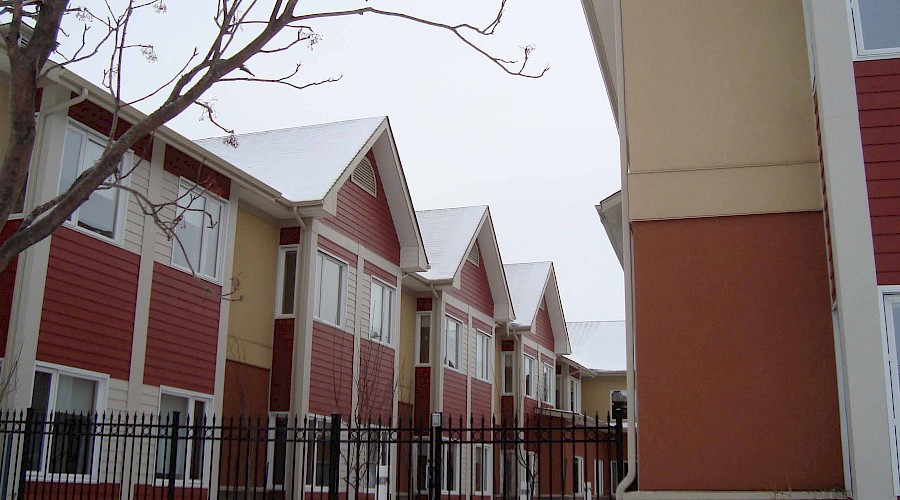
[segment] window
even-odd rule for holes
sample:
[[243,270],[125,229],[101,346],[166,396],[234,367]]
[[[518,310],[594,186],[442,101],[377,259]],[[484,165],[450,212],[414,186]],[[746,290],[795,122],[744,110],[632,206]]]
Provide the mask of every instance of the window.
[[373,279],[371,286],[370,325],[370,339],[386,344],[391,344],[392,340],[393,308],[394,298],[394,289],[387,286]]
[[314,310],[314,317],[336,326],[342,326],[343,322],[346,296],[345,292],[346,272],[347,265],[323,253],[319,252],[317,256],[316,281],[316,292]]
[[553,404],[553,399],[555,391],[554,388],[555,374],[553,365],[542,363],[541,389],[541,401],[548,404]]
[[580,413],[582,411],[581,396],[581,391],[580,380],[573,378],[569,378],[569,411],[576,413]]
[[330,470],[331,456],[329,444],[330,440],[330,419],[313,415],[307,422],[308,440],[306,444],[306,487],[328,488],[330,484]]
[[[77,226],[110,239],[118,239],[124,217],[126,195],[117,188],[95,190],[89,197],[71,216],[70,221]],[[93,166],[102,154],[106,146],[106,140],[70,125],[66,130],[62,160],[60,171],[59,194],[69,189],[79,175]],[[119,171],[127,171],[131,162],[131,155],[126,153],[119,167]],[[109,177],[107,181],[113,181],[115,177]]]
[[277,274],[276,316],[294,316],[295,288],[297,269],[297,259],[298,251],[297,246],[280,247]]
[[563,403],[561,391],[563,390],[563,379],[562,375],[557,375],[555,378],[555,384],[554,388],[555,398],[555,407],[558,409],[563,409]]
[[492,486],[493,471],[492,464],[492,447],[488,444],[477,444],[474,446],[473,461],[473,493],[480,494],[491,495],[493,491]]
[[459,492],[460,478],[460,444],[451,442],[444,442],[441,448],[443,465],[441,486],[444,493],[455,493]]
[[35,372],[32,403],[27,415],[34,429],[28,436],[28,452],[24,459],[26,470],[46,474],[90,474],[93,467],[93,451],[95,444],[93,415],[104,410],[101,401],[101,387],[105,387],[105,378],[101,375],[90,375],[62,368],[39,366]]
[[[204,459],[210,448],[204,438],[204,428],[210,399],[179,392],[168,392],[162,391],[160,396],[159,411],[160,427],[157,442],[155,477],[162,480],[169,478],[172,471],[171,462],[174,454],[175,463],[174,474],[177,480],[185,481],[201,479],[204,469]],[[172,446],[172,426],[176,426],[178,439],[175,447]]]
[[603,469],[603,460],[594,460],[594,474],[593,479],[594,481],[592,491],[593,495],[598,497],[603,495],[604,487],[603,476],[604,478]]
[[501,356],[503,369],[502,380],[502,393],[506,395],[513,394],[514,382],[514,360],[513,353],[509,352],[504,352]]
[[417,314],[417,364],[422,365],[426,365],[430,364],[430,344],[431,340],[430,336],[431,322],[431,314]]
[[535,384],[536,380],[536,367],[535,369],[536,359],[526,355],[524,358],[523,368],[524,380],[524,393],[526,397],[536,398],[536,389]]
[[851,8],[853,25],[858,55],[862,57],[879,57],[900,55],[900,31],[896,30],[900,22],[900,3],[895,0],[851,0]]
[[574,466],[572,478],[573,480],[573,494],[580,495],[584,494],[584,461],[583,457],[575,456],[574,461]]
[[444,362],[446,366],[459,370],[459,343],[462,326],[461,322],[447,316],[445,332],[445,349]]
[[370,490],[380,489],[386,491],[388,481],[390,453],[390,432],[375,427],[362,431],[366,440],[361,458],[363,462],[360,473],[364,481],[363,486]]
[[493,353],[491,346],[491,337],[479,330],[476,334],[476,377],[482,380],[488,381],[491,374],[491,360]]
[[286,467],[288,452],[287,448],[288,442],[288,428],[289,418],[288,413],[272,412],[269,418],[269,428],[268,461],[270,468],[267,475],[269,479],[269,487],[280,490],[284,488],[285,480]]
[[226,218],[225,203],[185,181],[181,181],[177,203],[177,215],[181,217],[174,231],[177,238],[173,238],[173,264],[191,271],[196,275],[215,280],[220,278],[224,240],[223,224]]

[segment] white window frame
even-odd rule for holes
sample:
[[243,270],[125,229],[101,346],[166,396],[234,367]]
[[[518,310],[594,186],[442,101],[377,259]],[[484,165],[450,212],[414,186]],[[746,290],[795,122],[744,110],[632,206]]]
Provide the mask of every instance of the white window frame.
[[555,379],[556,377],[554,365],[545,362],[541,362],[541,390],[540,399],[542,403],[554,405],[555,393]]
[[[275,318],[295,318],[295,302],[290,305],[290,313],[283,312],[284,300],[285,270],[285,262],[288,252],[292,251],[296,252],[295,261],[296,259],[295,271],[299,271],[299,245],[283,245],[279,247],[277,267],[276,284],[275,311]],[[294,295],[296,295],[296,284],[299,273],[295,273],[294,279],[295,283]]]
[[[585,491],[584,457],[575,455],[573,463],[573,472],[572,476],[573,484],[573,495],[583,496]],[[575,472],[579,470],[580,481],[576,481]]]
[[[537,399],[537,373],[536,366],[538,362],[536,358],[525,353],[523,361],[523,368],[522,372],[523,378],[523,382],[522,391],[525,397],[532,399]],[[531,381],[530,385],[527,381]]]
[[[370,285],[370,313],[369,332],[368,339],[377,343],[388,346],[393,346],[395,338],[394,334],[395,330],[394,326],[397,313],[395,306],[397,299],[396,287],[389,284],[388,283],[373,276]],[[388,291],[390,299],[386,306],[390,312],[386,335],[382,331],[381,338],[373,337],[372,326],[375,312],[372,306],[376,286],[382,289],[381,293],[384,294],[384,291]],[[382,304],[382,315],[384,313],[385,304]],[[384,329],[384,317],[382,316],[382,326]],[[385,335],[388,339],[384,339]]]
[[865,49],[864,42],[864,36],[861,24],[861,17],[858,0],[847,0],[846,7],[847,5],[848,22],[851,33],[852,45],[854,60],[870,60],[894,58],[900,57],[900,46],[891,48],[871,49]]
[[[345,261],[319,248],[316,259],[315,295],[313,315],[314,319],[319,322],[340,328],[343,328],[346,323],[347,284],[349,269],[349,264]],[[321,303],[321,272],[320,258],[333,261],[341,267],[338,304],[338,324],[335,323],[319,316]]]
[[[472,493],[475,495],[493,496],[493,450],[491,444],[478,443],[474,445],[472,457]],[[480,455],[482,462],[482,488],[477,490],[476,486],[477,476],[475,472],[475,457]]]
[[[430,366],[432,357],[430,341],[433,335],[431,318],[432,316],[432,312],[424,312],[417,312],[416,317],[415,354],[415,366]],[[429,329],[429,344],[426,348],[428,353],[428,358],[426,362],[422,362],[420,356],[422,345],[421,346],[422,326],[424,325],[423,318],[427,318],[427,325]]]
[[[127,215],[127,209],[129,194],[127,190],[118,189],[118,198],[116,204],[116,218],[112,238],[78,225],[78,218],[80,207],[73,211],[72,215],[64,222],[66,226],[93,237],[121,246],[123,242]],[[71,130],[84,136],[81,146],[81,153],[76,178],[93,165],[84,165],[85,143],[91,139],[104,145],[108,142],[108,138],[73,120],[68,120],[66,127],[66,134]],[[133,166],[133,153],[129,150],[123,156],[119,165],[119,172],[129,172]],[[65,138],[59,162],[60,166],[57,182],[57,193],[61,193],[62,171],[62,163],[65,158]],[[129,184],[130,176],[126,176],[117,181],[125,186]]]
[[581,380],[577,379],[573,377],[569,377],[569,410],[574,413],[580,413],[582,410],[582,395]]
[[390,429],[385,427],[371,426],[360,430],[360,434],[370,432],[380,433],[381,435],[377,443],[370,441],[363,443],[364,448],[359,459],[364,460],[368,460],[368,447],[377,444],[379,451],[379,456],[375,471],[374,484],[369,483],[370,462],[366,461],[365,474],[360,479],[361,484],[359,488],[361,492],[365,492],[370,494],[375,493],[379,490],[383,490],[389,486],[378,486],[378,477],[381,467],[388,467],[388,480],[390,483],[390,458],[393,457],[393,445],[390,439]]
[[[212,408],[213,400],[213,395],[166,386],[160,386],[157,404],[157,412],[160,424],[165,425],[166,421],[160,412],[163,395],[167,395],[187,399],[189,411],[193,408],[196,402],[200,401],[204,403],[204,417],[209,423],[213,414]],[[203,465],[201,465],[201,477],[195,478],[188,478],[192,462],[193,448],[190,443],[185,445],[184,472],[184,478],[176,479],[175,484],[182,486],[200,486],[205,466],[212,455],[212,440],[204,440],[203,447]],[[159,486],[168,485],[168,480],[162,477],[158,477],[155,469],[158,458],[154,458],[154,485]],[[154,450],[153,457],[158,457],[159,450]],[[190,412],[187,417],[191,418]]]
[[[610,491],[615,492],[619,483],[628,475],[629,463],[627,459],[623,461],[623,477],[618,477],[618,473],[616,469],[617,464],[617,460],[612,460],[609,465],[610,469],[611,487]],[[626,491],[630,491],[637,486],[633,481],[632,484],[628,487]],[[635,463],[636,470],[639,470],[637,460]]]
[[[441,447],[442,456],[441,461],[442,468],[441,473],[441,491],[445,494],[456,494],[460,493],[461,475],[462,475],[461,462],[462,447],[460,442],[447,440],[444,440]],[[451,462],[449,458],[451,450],[455,450],[454,458],[455,470],[454,484],[449,484],[448,477],[448,467]]]
[[604,486],[603,459],[595,459],[594,464],[594,476],[593,474],[594,483],[592,492],[594,496],[598,497],[603,495],[604,490]]
[[[329,447],[330,435],[323,440],[317,440],[314,436],[310,445],[304,446],[306,454],[302,459],[302,473],[304,490],[310,492],[330,492],[330,484],[317,485],[313,483],[317,473],[317,463],[315,460],[316,451],[320,445]],[[330,433],[331,425],[331,417],[329,417],[313,414],[308,414],[305,424],[308,430],[313,423],[324,423],[323,435]],[[308,463],[310,450],[312,452],[313,460],[313,464],[311,469]],[[336,458],[329,456],[329,465],[333,459],[340,460],[340,456]],[[312,432],[318,432],[317,429]],[[307,472],[311,470],[311,473]]]
[[[106,409],[108,394],[109,375],[101,373],[56,364],[37,361],[35,365],[35,372],[51,374],[51,382],[49,391],[47,415],[43,418],[49,422],[55,409],[56,398],[59,379],[59,375],[88,380],[96,382],[95,403],[94,413],[103,414]],[[86,480],[98,472],[101,458],[94,450],[98,450],[101,444],[100,437],[95,437],[92,444],[92,452],[90,470],[87,474],[54,473],[48,472],[49,462],[49,454],[52,444],[52,433],[47,430],[43,430],[40,470],[30,470],[26,471],[29,480],[39,480],[55,482],[68,482]]]
[[266,485],[269,490],[280,491],[284,489],[285,484],[275,484],[275,449],[277,438],[278,419],[285,419],[286,438],[285,443],[285,463],[284,480],[287,481],[287,467],[291,451],[290,453],[287,448],[292,439],[289,434],[292,427],[292,421],[289,412],[279,412],[273,411],[269,413],[268,430],[267,461],[267,474]]
[[879,296],[880,317],[882,332],[882,349],[884,353],[884,370],[886,381],[886,393],[888,412],[888,422],[891,436],[889,440],[891,449],[892,471],[895,495],[900,495],[900,454],[900,445],[898,441],[900,437],[900,398],[900,370],[897,359],[898,348],[896,340],[896,335],[891,326],[893,322],[893,312],[888,303],[900,303],[900,286],[878,286]]
[[493,350],[492,348],[493,340],[491,336],[485,332],[476,329],[476,362],[475,377],[481,381],[490,382],[492,371],[492,366]]
[[[200,258],[197,268],[193,270],[193,274],[200,278],[221,284],[224,265],[228,220],[229,202],[199,185],[184,178],[179,178],[178,196],[176,211],[182,212],[185,208],[180,205],[184,202],[193,202],[197,199],[204,198],[204,203],[211,203],[219,205],[219,221],[215,224],[218,228],[218,240],[216,244],[216,269],[214,275],[206,274],[204,270],[207,258],[205,250],[207,242],[206,231],[210,229],[206,209],[204,204],[203,218],[204,222],[201,224],[200,251]],[[190,266],[183,265],[176,262],[176,254],[179,250],[179,241],[172,237],[172,250],[171,263],[172,267],[191,273]]]
[[[462,337],[464,334],[464,322],[449,315],[445,315],[444,333],[443,337],[444,351],[444,356],[443,363],[446,368],[462,373],[461,352]],[[456,367],[450,365],[448,356],[449,352],[449,326],[451,322],[456,323],[458,326],[456,332],[455,359],[456,363]]]
[[[514,353],[509,351],[505,351],[501,353],[502,374],[501,375],[501,395],[513,395],[515,391],[515,383],[514,376],[515,374]],[[509,367],[509,378],[507,375],[506,367]],[[507,381],[508,383],[508,391],[507,388]]]

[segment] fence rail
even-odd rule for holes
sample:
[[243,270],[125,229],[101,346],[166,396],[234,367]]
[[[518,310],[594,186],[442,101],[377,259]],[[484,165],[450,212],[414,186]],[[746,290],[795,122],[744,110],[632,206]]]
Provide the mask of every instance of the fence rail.
[[165,416],[112,414],[98,415],[46,414],[29,410],[0,414],[0,487],[5,498],[30,499],[56,498],[127,499],[226,499],[363,498],[367,499],[468,497],[473,498],[592,498],[608,496],[617,478],[623,477],[623,438],[621,420],[612,425],[593,418],[559,412],[536,415],[523,422],[478,419],[466,422],[437,414],[424,426],[408,421],[393,423],[348,421],[340,415],[300,418],[278,415],[256,418],[195,418],[174,413]]

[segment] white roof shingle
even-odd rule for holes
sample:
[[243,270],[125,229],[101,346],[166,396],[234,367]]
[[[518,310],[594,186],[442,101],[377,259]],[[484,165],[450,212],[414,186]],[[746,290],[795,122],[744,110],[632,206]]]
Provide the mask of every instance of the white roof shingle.
[[199,145],[282,193],[283,197],[292,202],[305,202],[322,200],[353,161],[387,117],[375,117],[237,135],[238,148],[224,144],[221,137],[210,138],[194,141]]
[[428,259],[431,266],[428,271],[416,273],[421,277],[432,281],[449,280],[453,279],[487,210],[486,206],[465,207],[417,211],[416,215]]
[[624,372],[626,368],[626,333],[624,321],[589,321],[585,322],[566,322],[573,353],[564,357],[588,369],[600,372]]
[[512,301],[517,319],[512,325],[526,327],[531,325],[536,315],[545,291],[545,287],[553,263],[547,261],[541,262],[507,264],[503,266],[506,275]]

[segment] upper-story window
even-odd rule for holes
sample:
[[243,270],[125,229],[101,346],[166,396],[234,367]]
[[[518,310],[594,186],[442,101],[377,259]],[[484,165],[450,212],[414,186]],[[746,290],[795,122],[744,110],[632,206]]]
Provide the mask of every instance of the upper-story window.
[[336,326],[343,326],[346,296],[346,285],[347,265],[340,261],[319,251],[317,256],[316,281],[316,290],[314,310],[314,317]]
[[900,0],[850,0],[852,19],[852,24],[854,31],[857,53],[860,58],[873,58],[900,57],[900,13]]
[[182,180],[179,186],[177,209],[180,220],[175,229],[172,258],[175,266],[187,269],[200,276],[215,280],[220,280],[224,250],[224,225],[227,215],[225,202],[187,181]]
[[298,251],[297,246],[287,246],[279,248],[279,257],[277,275],[276,316],[294,316],[295,289],[297,269],[297,257]]
[[490,336],[480,331],[476,332],[476,377],[482,380],[488,381],[491,373],[491,359],[493,355],[492,345]]
[[426,365],[430,364],[431,323],[431,314],[427,313],[417,315],[417,364],[422,365]]
[[514,357],[512,352],[505,352],[501,354],[502,368],[503,369],[502,376],[502,394],[513,394],[514,380]]
[[541,401],[552,405],[555,392],[554,388],[555,374],[553,365],[542,363],[541,372]]
[[389,344],[392,342],[393,307],[395,290],[373,279],[371,286],[370,327],[370,338],[378,342]]
[[524,358],[523,368],[524,384],[524,395],[535,399],[537,393],[536,388],[536,359],[527,355]]
[[462,323],[452,318],[446,317],[445,340],[445,349],[444,362],[446,366],[456,369],[460,369],[459,358],[460,337],[462,330]]
[[[116,188],[100,188],[91,193],[88,199],[70,217],[71,222],[81,228],[113,240],[119,239],[123,229],[126,197],[123,191]],[[106,140],[70,125],[66,131],[61,167],[58,194],[68,190],[80,174],[93,166],[104,152]],[[126,154],[119,167],[120,171],[127,171],[131,162],[131,154]]]
[[580,380],[573,378],[569,378],[569,410],[573,412],[579,413],[582,411],[581,396],[581,387]]

